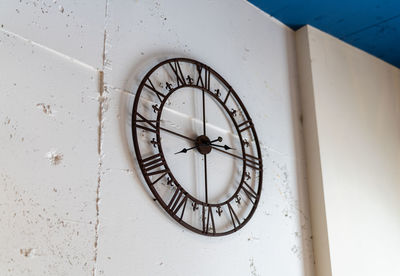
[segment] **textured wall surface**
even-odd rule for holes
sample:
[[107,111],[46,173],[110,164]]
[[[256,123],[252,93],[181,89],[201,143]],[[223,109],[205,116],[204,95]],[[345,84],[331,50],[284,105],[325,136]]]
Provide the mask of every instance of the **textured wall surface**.
[[[59,1],[1,1],[0,9],[0,275],[292,275],[313,275],[313,260],[302,150],[300,119],[298,109],[294,32],[243,1]],[[255,123],[262,148],[264,167],[264,186],[259,206],[252,220],[240,231],[229,236],[218,238],[203,237],[186,230],[169,218],[152,198],[138,172],[129,128],[132,102],[140,80],[151,67],[163,59],[176,56],[195,58],[213,67],[233,86],[247,107]]]

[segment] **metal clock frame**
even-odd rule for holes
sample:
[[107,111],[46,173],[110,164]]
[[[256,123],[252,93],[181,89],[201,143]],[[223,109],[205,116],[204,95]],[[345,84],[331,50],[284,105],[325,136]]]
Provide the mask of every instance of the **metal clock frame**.
[[[252,217],[256,209],[259,202],[262,186],[263,169],[261,151],[258,139],[254,125],[243,103],[234,90],[225,79],[209,66],[195,60],[186,58],[173,58],[161,62],[152,68],[145,76],[138,87],[132,110],[132,122],[131,126],[132,130],[133,143],[139,166],[147,184],[155,198],[166,212],[179,223],[188,229],[199,234],[209,236],[221,236],[231,234],[242,228]],[[169,168],[164,156],[161,143],[161,137],[160,130],[165,131],[195,142],[195,139],[190,138],[162,127],[160,125],[163,108],[168,98],[176,91],[186,87],[190,87],[199,89],[211,96],[221,105],[229,116],[239,136],[242,152],[242,156],[236,155],[218,148],[213,147],[214,150],[220,151],[239,159],[243,160],[243,171],[239,186],[233,195],[228,199],[219,203],[210,203],[199,200],[188,193],[178,182]],[[156,94],[161,103],[157,115],[157,120],[149,120],[137,112],[140,96],[145,86]],[[174,71],[177,78],[176,82],[177,86],[173,88],[170,84],[168,93],[164,94],[155,89],[150,79],[150,77],[156,70],[165,65],[169,65]],[[137,128],[155,133],[156,137],[154,144],[158,149],[159,153],[145,158],[142,157],[138,141]],[[245,190],[246,195],[252,200],[253,206],[250,212],[241,223],[229,203],[236,198],[241,190]],[[233,229],[223,232],[216,232],[213,213],[213,208],[220,211],[223,205],[227,205],[233,225]],[[194,208],[201,206],[202,210],[202,229],[197,228],[182,220],[188,199],[194,203]],[[176,190],[170,202],[166,203],[154,188],[154,184],[167,175],[171,179],[173,184],[176,186]],[[233,97],[239,105],[244,114],[247,121],[238,124],[229,108],[225,105],[229,97]],[[197,69],[199,73],[199,78],[196,83],[185,78],[179,65],[180,62],[193,64]],[[241,132],[248,129],[251,129],[257,152],[257,157],[245,153],[246,141],[243,140]],[[226,88],[228,92],[225,99],[223,101],[218,94],[211,91],[210,86],[210,74],[217,78]],[[259,174],[257,192],[245,183],[246,171],[246,167],[254,168]],[[162,174],[155,182],[150,179],[150,175]],[[201,76],[202,69],[206,71],[204,82]],[[153,169],[162,167],[163,165],[164,169],[154,172]],[[183,207],[180,217],[177,212]],[[211,232],[209,226],[213,227]],[[207,223],[205,218],[207,214]],[[173,64],[176,65],[174,70]]]

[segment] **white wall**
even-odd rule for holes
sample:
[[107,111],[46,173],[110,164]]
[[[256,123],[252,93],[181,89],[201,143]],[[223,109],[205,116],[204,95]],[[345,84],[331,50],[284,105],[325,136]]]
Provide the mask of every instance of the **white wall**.
[[310,178],[310,190],[312,222],[316,260],[316,274],[340,276],[353,275],[400,275],[400,269],[400,234],[400,70],[370,55],[309,26],[298,31],[297,35],[300,79],[302,94],[306,141],[314,141],[307,144],[307,159]]
[[[0,123],[0,245],[0,275],[282,275],[313,275],[311,241],[298,112],[294,33],[244,1],[98,1],[72,2],[58,1],[4,1],[0,3]],[[169,218],[153,200],[136,170],[137,166],[131,144],[130,125],[131,104],[140,79],[157,62],[172,56],[184,56],[200,60],[217,70],[235,89],[246,105],[255,123],[263,151],[264,171],[264,188],[259,206],[250,223],[237,233],[221,238],[203,237],[188,231]]]

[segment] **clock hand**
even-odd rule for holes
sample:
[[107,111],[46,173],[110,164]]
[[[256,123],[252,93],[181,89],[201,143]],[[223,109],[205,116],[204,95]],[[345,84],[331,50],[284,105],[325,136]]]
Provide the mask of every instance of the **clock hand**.
[[[184,148],[180,151],[175,153],[175,154],[184,153],[185,153],[190,150],[200,147],[205,147],[210,145],[200,145],[202,144],[198,145],[188,148]],[[214,146],[218,146],[220,145],[216,145]],[[212,146],[214,145],[209,144]],[[229,146],[228,149],[230,149]],[[219,146],[222,147],[224,146]]]
[[196,145],[196,146],[188,148],[184,148],[180,151],[175,153],[175,154],[184,153],[185,153],[190,150],[198,147],[202,145]]
[[213,146],[223,148],[226,150],[231,150],[229,149],[235,150],[235,149],[230,147],[226,145],[222,146],[222,145],[211,144],[211,146]]
[[209,142],[211,144],[215,142],[222,142],[223,138],[219,136],[218,138]]
[[226,145],[222,146],[223,145],[212,144],[215,142],[222,142],[223,138],[219,136],[217,139],[210,141],[209,145],[217,147],[225,148],[223,149],[228,150],[230,149],[235,150],[235,149],[230,147]]

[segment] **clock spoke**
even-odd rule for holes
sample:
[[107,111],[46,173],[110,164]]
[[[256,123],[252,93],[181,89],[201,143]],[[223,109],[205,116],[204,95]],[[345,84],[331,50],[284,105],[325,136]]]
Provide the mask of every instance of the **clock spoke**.
[[218,146],[216,145],[211,145],[214,150],[215,148],[215,150],[226,154],[239,159],[244,160],[245,160],[242,156],[236,155],[232,153],[228,152],[225,150],[220,149],[220,148],[214,146]]
[[164,127],[160,127],[158,128],[164,131],[175,135],[188,140],[195,142],[195,139],[189,137],[173,131],[165,128]]
[[[208,155],[204,154],[204,174],[205,180],[204,178],[205,188],[205,202],[208,203],[208,192],[207,173],[207,156]],[[206,123],[205,104],[205,91],[206,90],[202,89],[202,102],[203,120],[203,135],[206,136]],[[204,212],[204,205],[203,207],[203,232],[204,230],[205,221]],[[207,81],[207,71],[205,74]],[[201,70],[200,73],[200,78],[201,76]]]
[[262,169],[262,162],[260,158],[253,156],[249,154],[245,154],[245,157],[239,156],[223,150],[219,148],[215,147],[213,147],[217,145],[212,145],[213,149],[239,159],[245,161],[246,166],[250,167],[256,170],[261,171]]
[[206,126],[205,111],[205,92],[206,91],[202,90],[202,101],[203,117],[203,135],[206,136]]
[[[194,142],[196,140],[194,139],[189,137],[171,130],[160,126],[158,128],[156,124],[157,123],[161,122],[157,120],[150,120],[146,118],[138,112],[136,112],[137,117],[139,117],[139,119],[135,118],[134,123],[135,126],[142,129],[155,133],[157,133],[159,129],[172,134],[173,134],[180,137]],[[143,123],[143,125],[142,125],[138,123]]]
[[205,185],[205,202],[208,203],[208,192],[207,175],[207,156],[206,154],[202,155],[204,156],[204,169]]

